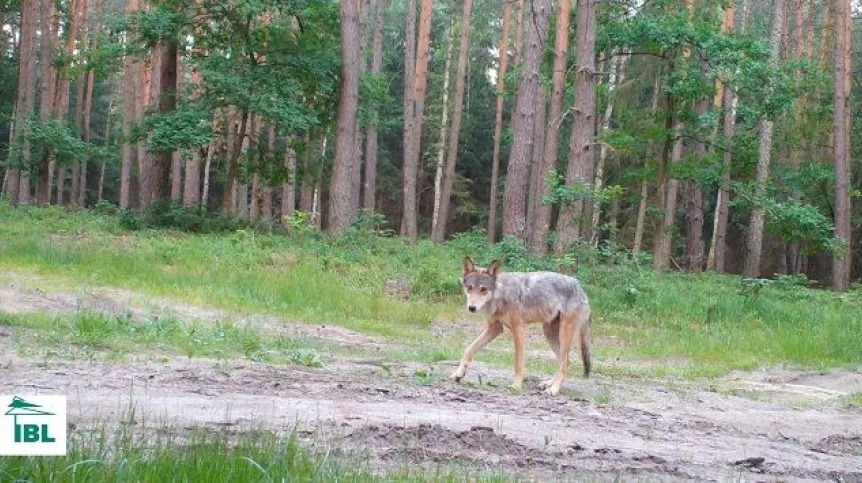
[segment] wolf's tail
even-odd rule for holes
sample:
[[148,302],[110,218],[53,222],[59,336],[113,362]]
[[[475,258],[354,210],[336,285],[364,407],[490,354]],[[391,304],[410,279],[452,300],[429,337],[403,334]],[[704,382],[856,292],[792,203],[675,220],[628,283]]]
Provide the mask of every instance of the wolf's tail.
[[588,379],[591,369],[591,356],[590,352],[591,330],[591,316],[586,324],[582,325],[579,332],[581,354],[583,366],[583,377]]

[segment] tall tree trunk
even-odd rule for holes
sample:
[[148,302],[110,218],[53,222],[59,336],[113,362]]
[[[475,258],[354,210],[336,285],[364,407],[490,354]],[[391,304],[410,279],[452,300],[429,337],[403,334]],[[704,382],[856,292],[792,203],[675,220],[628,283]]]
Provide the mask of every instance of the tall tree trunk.
[[508,63],[508,47],[512,13],[511,2],[505,1],[504,7],[501,40],[499,46],[499,63],[496,78],[496,100],[495,125],[493,143],[492,171],[490,188],[489,213],[487,235],[489,243],[494,243],[496,238],[496,232],[499,185],[499,163],[502,138],[502,127],[505,92],[505,79]]
[[[685,184],[686,198],[685,203],[686,225],[686,269],[691,272],[700,273],[703,269],[703,257],[704,253],[703,236],[704,211],[703,202],[703,191],[698,181],[694,180],[687,180]],[[696,102],[695,107],[695,115],[702,117],[708,111],[708,102],[705,98]],[[700,158],[706,155],[706,148],[704,142],[696,139],[693,153]]]
[[[123,135],[123,140],[120,183],[120,191],[119,204],[122,209],[128,209],[130,205],[130,190],[132,181],[131,174],[135,149],[130,140],[131,130],[137,116],[137,108],[139,92],[139,84],[137,80],[140,75],[140,65],[131,55],[124,57],[123,86],[123,121],[122,125]],[[138,10],[139,6],[138,0],[129,0],[126,9],[127,15]]]
[[[608,100],[602,120],[601,125],[601,132],[605,133],[610,130],[610,122],[613,112],[613,100],[612,95],[617,86],[623,83],[625,78],[625,68],[629,57],[620,52],[611,62],[611,70],[608,85]],[[599,159],[596,168],[595,180],[594,184],[597,190],[603,186],[603,180],[608,148],[606,144],[602,143],[599,149]],[[590,231],[592,238],[591,242],[595,245],[598,241],[601,203],[598,197],[593,202]]]
[[[648,204],[649,200],[649,185],[646,178],[641,182],[640,197],[637,219],[632,251],[635,258],[641,251]],[[659,98],[661,91],[661,70],[656,76],[653,92],[651,108],[651,113],[654,117],[658,110]],[[655,152],[655,142],[651,141],[649,145],[650,154]]]
[[19,53],[18,85],[13,124],[10,137],[10,144],[21,144],[13,148],[20,151],[20,164],[26,168],[20,170],[12,168],[8,169],[7,192],[12,203],[20,205],[26,205],[30,203],[30,175],[29,168],[31,157],[31,147],[29,142],[26,138],[28,129],[27,124],[29,116],[33,113],[35,106],[35,89],[37,58],[37,31],[39,23],[39,2],[35,1],[22,2]]
[[248,127],[250,114],[243,110],[238,130],[235,126],[235,113],[228,114],[229,124],[229,131],[227,144],[228,148],[227,152],[229,157],[227,178],[225,186],[224,197],[222,201],[222,209],[224,213],[229,214],[236,212],[237,200],[237,194],[236,181],[238,169],[238,162],[241,151],[241,146],[245,138]]
[[[320,196],[321,188],[321,183],[320,179],[316,179],[312,196],[311,221],[310,219],[311,225],[319,229],[321,228],[322,221],[321,210],[322,212]],[[321,158],[325,158],[326,154],[327,144],[328,132],[324,132],[322,141],[321,142]]]
[[454,39],[454,20],[450,22],[448,33],[445,36],[447,40],[445,52],[446,56],[442,97],[442,112],[439,136],[440,140],[438,148],[434,187],[434,202],[432,216],[432,229],[431,236],[432,240],[437,241],[437,236],[442,190],[443,176],[445,168],[446,152],[446,137],[448,125],[449,105],[449,86],[450,82]]
[[462,6],[461,31],[458,62],[455,86],[455,93],[452,122],[450,128],[448,149],[446,155],[445,171],[442,178],[442,187],[439,205],[439,215],[432,234],[433,241],[444,241],[447,223],[449,216],[451,195],[454,183],[462,116],[470,35],[473,0],[464,0]]
[[[166,39],[164,43],[164,49],[160,64],[159,87],[159,98],[158,102],[160,114],[165,114],[176,109],[176,94],[178,74],[178,45],[174,39]],[[149,201],[153,202],[161,198],[165,183],[169,177],[169,171],[173,157],[173,152],[167,151],[158,154],[155,161],[153,182],[149,196]]]
[[[160,49],[157,47],[152,50],[150,57],[150,63],[142,63],[140,79],[140,86],[137,99],[137,120],[144,120],[147,109],[156,101],[158,91],[157,87],[159,72],[158,66],[160,61]],[[149,193],[151,192],[152,176],[151,162],[146,139],[137,142],[138,210],[144,212],[149,203]]]
[[[84,117],[85,105],[86,101],[85,97],[86,93],[86,73],[82,71],[78,77],[76,85],[75,124],[79,138],[83,141],[85,134]],[[68,203],[68,208],[75,208],[79,206],[79,195],[80,169],[79,158],[72,161],[69,169],[70,175],[70,191]],[[82,28],[82,32],[87,31]]]
[[404,211],[401,228],[402,235],[407,237],[412,244],[418,240],[418,230],[416,185],[420,158],[424,108],[427,82],[428,54],[430,46],[430,33],[432,14],[432,0],[422,0],[419,18],[415,64],[414,89],[412,95],[412,109],[408,110],[408,115],[412,116],[412,125],[410,129],[410,138],[408,154],[405,159],[402,175],[403,179],[403,191]]
[[[273,207],[273,190],[270,186],[269,182],[265,178],[261,192],[261,215],[264,220],[271,220],[274,218]],[[276,153],[276,126],[272,123],[268,124],[267,143],[268,153],[274,157]]]
[[632,250],[632,254],[636,257],[640,253],[642,246],[644,228],[649,194],[649,189],[647,181],[643,180],[641,183],[640,192],[640,199],[638,207],[638,211],[636,221],[636,226]]
[[[262,188],[260,181],[259,171],[258,167],[259,163],[253,162],[251,158],[246,158],[246,164],[252,166],[254,170],[252,178],[250,200],[248,210],[249,219],[256,220],[260,218],[261,210],[260,197]],[[262,128],[262,119],[258,115],[254,124],[255,128],[251,131],[253,138],[257,141],[256,143],[259,147]],[[246,154],[249,151],[245,149]],[[250,145],[251,139],[248,140]]]
[[[378,148],[378,120],[376,116],[369,126],[366,138],[365,171],[363,201],[363,209],[374,210],[375,206]],[[372,42],[372,50],[371,75],[376,76],[380,75],[382,68],[383,52],[382,48],[383,38],[383,29],[385,14],[387,10],[389,0],[378,0],[375,18],[375,27]]]
[[[355,140],[355,149],[351,158],[352,164],[351,169],[352,173],[351,180],[351,212],[355,215],[359,210],[362,200],[362,169],[364,162],[364,145],[363,147],[364,135],[363,128],[357,116]],[[368,39],[370,31],[370,24],[371,20],[370,13],[370,0],[360,0],[359,9],[359,74],[360,78],[364,75],[368,67],[367,63]]]
[[526,219],[527,223],[527,240],[532,247],[535,235],[534,229],[537,211],[542,206],[540,191],[548,173],[544,164],[544,140],[546,129],[546,111],[547,93],[544,87],[540,86],[536,89],[535,112],[533,127],[532,158],[530,170],[528,199]]
[[[211,166],[215,153],[219,148],[219,137],[216,136],[211,139],[208,145],[204,167],[203,180],[203,185],[201,189],[201,198],[200,203],[203,210],[207,211],[209,203],[209,193]],[[223,110],[216,109],[214,113],[213,126],[213,131],[217,131],[218,126],[223,123]],[[229,121],[225,123],[229,132],[230,128],[230,116],[224,116]],[[226,155],[231,156],[230,151]]]
[[[106,111],[106,117],[103,141],[105,146],[110,146],[111,122],[111,112],[113,108],[114,97],[113,92],[112,83],[110,79],[107,80],[109,102]],[[106,160],[104,156],[100,164],[97,194],[97,201],[103,201],[104,191],[104,186],[106,171]]]
[[341,38],[341,51],[342,67],[339,94],[336,146],[330,195],[328,229],[329,234],[339,234],[349,227],[354,215],[352,203],[352,186],[353,168],[356,157],[356,132],[358,104],[358,90],[360,66],[359,25],[359,0],[347,0],[340,2]]
[[[556,21],[555,54],[553,70],[553,82],[545,143],[542,149],[544,158],[542,171],[546,173],[557,165],[559,152],[559,128],[561,119],[568,49],[568,32],[570,17],[570,0],[560,0]],[[540,203],[537,209],[531,232],[531,248],[535,253],[544,254],[547,250],[547,234],[550,228],[551,214],[551,206]],[[540,200],[549,194],[549,187],[543,181],[539,186],[538,196]]]
[[[87,98],[88,73],[85,69],[79,73],[76,88],[75,120],[79,138],[86,142],[87,130]],[[68,206],[72,208],[81,207],[80,201],[82,188],[80,184],[81,176],[81,165],[86,160],[81,158],[73,160],[70,169],[70,194]],[[78,3],[79,9],[77,14],[79,21],[77,35],[80,50],[86,44],[89,33],[88,28],[89,0],[83,0]]]
[[[654,245],[653,266],[655,271],[664,271],[669,267],[671,255],[671,246],[676,217],[676,212],[679,184],[679,180],[670,177],[665,183],[657,182],[657,189],[661,195],[666,184],[666,193],[659,198],[663,207],[663,214]],[[670,164],[676,164],[682,159],[683,143],[681,135],[682,127],[681,122],[677,121],[673,126],[671,134],[673,147],[671,154]]]
[[836,184],[835,205],[835,236],[845,246],[834,254],[832,272],[832,283],[836,291],[843,292],[849,289],[852,263],[852,226],[851,221],[852,209],[850,193],[851,169],[850,146],[851,124],[849,99],[851,92],[851,62],[852,32],[850,0],[835,0],[835,27],[836,38],[834,54],[834,120],[833,124],[834,134],[834,159]]
[[[67,62],[57,73],[57,89],[54,102],[55,117],[60,120],[65,119],[69,109],[69,65]],[[66,38],[64,39],[63,52],[67,58],[71,58],[75,52],[75,45],[80,19],[78,12],[80,9],[80,3],[84,0],[71,0],[69,4],[69,27],[66,31]],[[57,168],[57,205],[63,206],[64,202],[66,175],[66,169],[64,165]]]
[[300,192],[299,209],[310,214],[312,211],[314,191],[314,185],[311,181],[311,171],[317,157],[315,149],[316,140],[312,142],[311,135],[307,133],[304,140],[306,147],[305,155],[303,157],[303,175],[302,184],[300,188]]
[[[718,273],[723,273],[725,269],[725,263],[726,243],[729,213],[731,172],[732,164],[732,142],[735,130],[737,97],[731,89],[725,88],[722,83],[722,101],[724,106],[723,135],[726,144],[723,157],[722,177],[717,196],[713,225],[713,233],[708,256],[707,267]],[[743,0],[740,11],[739,30],[743,32],[746,28],[747,13],[749,1]],[[732,26],[734,13],[731,7],[725,13],[723,29],[728,29]]]
[[[762,203],[762,199],[766,191],[766,184],[768,177],[772,146],[773,120],[763,116],[759,124],[759,158],[756,169],[754,206],[751,216],[746,238],[747,251],[743,271],[743,277],[759,277],[760,269],[765,213]],[[785,0],[775,0],[773,13],[774,17],[771,34],[771,45],[770,64],[776,69],[781,53],[781,40],[784,30],[784,14]]]
[[[402,237],[407,235],[407,226],[405,217],[407,216],[407,203],[406,194],[408,187],[408,183],[415,183],[415,177],[412,173],[408,178],[409,167],[412,157],[412,134],[415,118],[414,113],[414,96],[415,82],[417,4],[417,0],[406,0],[405,21],[404,83],[403,106],[403,136],[402,193],[404,197],[402,201],[402,216],[400,230]],[[415,193],[415,184],[411,187]]]
[[[516,21],[515,36],[513,48],[513,66],[518,67],[521,62],[524,45],[524,40],[523,36],[524,32],[524,8],[525,0],[517,0],[516,13]],[[527,8],[532,8],[529,4]],[[528,0],[530,3],[534,0]]]
[[[85,143],[91,143],[91,118],[93,102],[93,95],[95,80],[95,73],[92,68],[88,68],[86,75],[86,83],[85,102],[83,114],[83,130]],[[88,34],[89,40],[89,49],[94,52],[98,47],[99,33],[101,29],[101,18],[102,0],[96,0],[94,4],[94,8],[92,13],[87,13],[83,23],[85,30],[87,27],[87,15],[94,19],[92,29]],[[87,177],[88,160],[86,156],[80,160],[79,167],[79,174],[77,207],[86,208]]]
[[528,168],[533,135],[533,127],[536,91],[539,87],[539,72],[541,57],[547,36],[548,24],[551,6],[550,0],[536,0],[530,3],[529,20],[526,27],[527,45],[523,57],[522,76],[518,91],[516,106],[513,118],[513,143],[510,155],[504,192],[503,236],[512,236],[526,242],[527,232],[526,208],[528,188]]
[[[56,82],[57,36],[59,16],[56,11],[54,0],[41,0],[41,20],[40,29],[42,30],[41,57],[40,106],[40,119],[44,122],[52,118],[55,113],[54,106]],[[54,153],[49,149],[41,154],[42,158],[39,165],[38,180],[36,192],[36,202],[40,207],[49,204],[51,200],[51,191],[54,167]]]
[[[569,165],[567,171],[566,181],[568,185],[585,183],[589,181],[588,175],[595,161],[594,139],[593,132],[595,120],[596,102],[595,83],[593,77],[595,69],[596,9],[597,0],[581,0],[577,7],[577,46],[576,101],[570,145]],[[568,248],[580,238],[580,225],[584,204],[583,200],[570,200],[561,207],[557,224],[558,236],[556,251],[561,252]]]
[[285,148],[284,165],[288,174],[287,182],[283,185],[282,197],[281,219],[286,220],[292,218],[294,214],[296,205],[296,153],[293,147],[293,137],[288,135],[285,139]]

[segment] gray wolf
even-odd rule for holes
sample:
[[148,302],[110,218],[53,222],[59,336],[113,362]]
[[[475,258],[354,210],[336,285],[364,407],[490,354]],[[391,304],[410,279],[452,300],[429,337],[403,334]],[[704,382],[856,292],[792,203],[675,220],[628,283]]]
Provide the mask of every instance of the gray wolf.
[[556,357],[557,371],[551,379],[543,382],[542,386],[548,394],[557,395],[568,373],[570,363],[569,354],[573,340],[577,336],[582,358],[584,378],[589,377],[591,367],[590,354],[590,343],[591,315],[587,296],[576,278],[553,272],[513,272],[501,273],[499,261],[495,260],[486,268],[477,268],[470,257],[465,257],[462,264],[462,283],[469,312],[483,312],[486,317],[485,331],[464,351],[459,367],[450,377],[458,382],[465,376],[467,369],[475,354],[502,333],[506,327],[511,331],[514,345],[514,381],[510,388],[518,391],[522,390],[524,375],[525,329],[528,324],[541,323],[546,338]]

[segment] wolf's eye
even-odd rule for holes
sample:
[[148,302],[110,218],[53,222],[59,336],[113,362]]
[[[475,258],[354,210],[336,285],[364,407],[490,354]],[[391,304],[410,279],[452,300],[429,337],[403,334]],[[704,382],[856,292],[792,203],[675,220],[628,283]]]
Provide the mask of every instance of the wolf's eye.
[[486,293],[487,291],[487,287],[484,287],[484,286],[480,288],[480,292],[482,293]]
[[473,290],[473,286],[471,285],[467,285],[466,288],[468,291],[472,291]]

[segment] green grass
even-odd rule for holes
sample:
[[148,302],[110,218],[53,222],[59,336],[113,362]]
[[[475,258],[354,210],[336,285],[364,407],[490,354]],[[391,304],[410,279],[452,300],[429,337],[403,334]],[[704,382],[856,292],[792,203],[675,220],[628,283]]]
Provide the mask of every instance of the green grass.
[[179,354],[189,357],[205,357],[223,359],[242,357],[250,360],[274,363],[289,363],[315,367],[323,365],[322,354],[328,351],[318,342],[260,331],[250,326],[238,326],[229,321],[218,321],[212,324],[194,323],[182,323],[172,318],[149,318],[136,320],[128,316],[119,316],[82,312],[69,316],[54,316],[43,314],[11,315],[0,312],[0,325],[16,329],[18,347],[24,354],[45,358],[53,356],[92,359],[105,355],[115,358],[133,356],[146,351],[160,351],[166,354]]
[[88,433],[79,432],[70,436],[68,455],[60,457],[0,457],[0,481],[92,483],[111,482],[159,483],[164,482],[276,482],[280,481],[303,482],[375,482],[464,481],[501,482],[511,480],[501,474],[485,474],[462,468],[441,466],[421,470],[404,468],[381,475],[372,475],[363,459],[330,451],[314,451],[302,446],[294,436],[280,437],[267,431],[254,431],[238,436],[225,433],[199,430],[180,436],[170,428],[159,428],[155,431],[104,430]]
[[[104,286],[126,288],[141,294],[248,312],[268,313],[299,321],[335,324],[395,342],[404,352],[392,356],[430,362],[457,360],[472,334],[432,336],[431,322],[475,318],[479,333],[479,317],[464,313],[459,289],[460,259],[469,254],[481,265],[496,257],[504,260],[504,269],[571,269],[575,264],[593,306],[596,371],[619,375],[633,371],[646,359],[650,373],[689,377],[713,377],[731,370],[778,364],[811,368],[860,367],[862,360],[857,341],[862,340],[862,290],[842,295],[804,287],[787,278],[759,289],[741,286],[739,276],[673,274],[655,275],[646,267],[623,261],[618,253],[580,247],[571,255],[535,258],[509,239],[489,247],[480,233],[466,233],[443,245],[423,241],[412,247],[401,240],[354,229],[339,239],[308,233],[289,236],[250,230],[204,235],[162,230],[122,231],[116,216],[51,209],[14,209],[0,204],[0,273],[34,273],[64,290]],[[386,294],[386,281],[405,280],[411,296],[406,301]],[[489,352],[479,354],[478,359],[510,366],[510,357]],[[242,342],[231,342],[231,348],[213,342],[219,349],[243,354]],[[255,346],[255,335],[239,333],[235,339]]]

